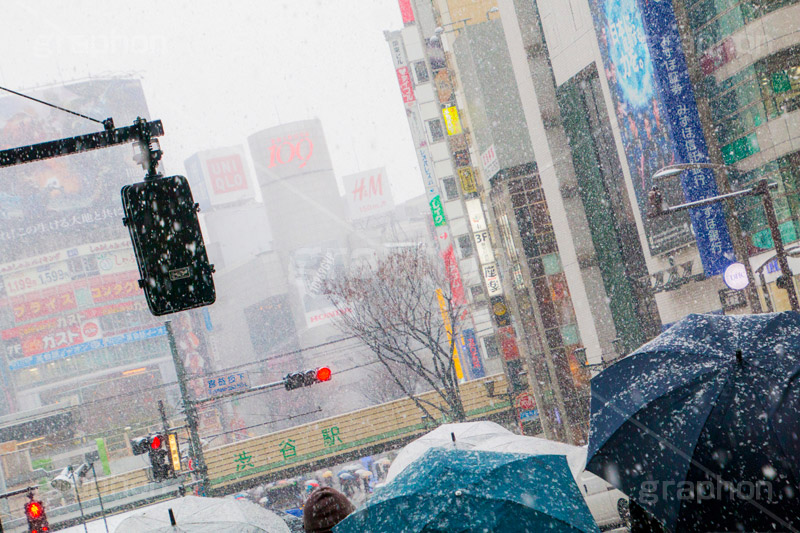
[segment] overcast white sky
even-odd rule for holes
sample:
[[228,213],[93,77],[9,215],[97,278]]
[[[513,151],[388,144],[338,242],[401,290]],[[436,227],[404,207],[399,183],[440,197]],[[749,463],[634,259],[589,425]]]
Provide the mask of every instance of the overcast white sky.
[[0,2],[0,85],[16,90],[106,75],[132,74],[141,79],[153,119],[162,119],[166,132],[162,145],[167,172],[181,172],[183,160],[198,150],[245,143],[249,134],[282,123],[315,117],[321,118],[337,176],[386,165],[395,201],[401,201],[424,192],[395,74],[383,31],[402,28],[397,0],[241,0],[225,3],[207,0],[171,1],[8,0]]

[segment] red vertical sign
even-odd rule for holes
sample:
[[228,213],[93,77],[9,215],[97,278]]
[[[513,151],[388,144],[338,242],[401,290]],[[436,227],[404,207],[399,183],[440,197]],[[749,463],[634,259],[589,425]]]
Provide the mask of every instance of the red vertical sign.
[[399,84],[401,91],[404,103],[411,103],[415,101],[415,97],[412,83],[408,67],[404,66],[396,69]]
[[443,254],[447,277],[450,284],[453,302],[456,305],[462,305],[466,303],[464,289],[457,261],[452,243]]
[[413,11],[410,0],[399,0],[399,4],[403,22],[405,24],[411,23],[415,20]]

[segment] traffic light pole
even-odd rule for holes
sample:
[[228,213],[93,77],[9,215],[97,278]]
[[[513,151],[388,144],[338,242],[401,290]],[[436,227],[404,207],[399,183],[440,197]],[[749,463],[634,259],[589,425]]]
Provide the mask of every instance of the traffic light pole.
[[192,455],[194,459],[194,469],[200,479],[200,494],[205,495],[210,486],[207,468],[205,462],[201,443],[198,430],[197,413],[195,403],[189,396],[186,378],[186,370],[182,359],[178,351],[172,327],[171,321],[166,321],[165,324],[178,382],[190,437]]
[[[776,254],[781,271],[781,276],[784,280],[783,288],[787,291],[791,309],[795,311],[800,311],[800,302],[794,285],[792,273],[789,266],[772,199],[769,190],[777,187],[777,183],[768,183],[767,178],[761,178],[754,187],[671,207],[663,207],[659,204],[652,206],[655,210],[650,216],[659,216],[704,206],[744,196],[760,196],[762,200],[768,225],[770,229]],[[663,198],[657,197],[659,203]],[[749,261],[746,257],[744,261]]]
[[75,493],[80,512],[82,522],[84,527],[85,533],[88,533],[88,529],[86,523],[85,517],[80,497],[76,479],[74,474],[74,470],[72,465],[68,465],[68,472],[69,472],[73,482],[73,486]]

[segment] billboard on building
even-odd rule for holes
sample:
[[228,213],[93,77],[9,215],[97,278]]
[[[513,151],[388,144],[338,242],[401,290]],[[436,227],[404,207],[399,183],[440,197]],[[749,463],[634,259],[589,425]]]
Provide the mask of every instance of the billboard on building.
[[385,168],[381,167],[342,177],[343,180],[350,220],[356,220],[393,211],[394,204]]
[[314,327],[331,323],[335,317],[340,315],[342,311],[336,308],[324,293],[324,282],[331,276],[344,270],[344,257],[342,248],[337,248],[334,242],[312,247],[306,247],[293,252],[290,268],[290,284],[294,285],[295,289],[303,310],[307,327]]
[[[0,335],[10,370],[28,368],[107,347],[165,335],[164,329],[153,329],[159,324],[149,313],[141,290],[138,285],[138,267],[128,238],[85,244],[6,263],[0,265],[0,309],[7,309],[7,320],[0,324]],[[116,316],[125,316],[127,320],[118,320]]]
[[[660,168],[676,162],[706,162],[708,158],[674,16],[670,2],[649,2],[643,11],[638,0],[593,0],[593,12],[607,79],[612,94],[638,206],[644,222],[651,254],[659,254],[694,241],[695,234],[707,276],[718,274],[729,262],[732,248],[720,206],[694,210],[691,215],[694,236],[684,215],[648,218],[648,190],[657,184],[671,205],[716,195],[716,183],[709,171],[684,172],[682,185],[677,179],[654,182],[651,176]],[[691,147],[687,151],[687,135],[691,135]]]
[[290,123],[263,130],[250,136],[248,140],[259,183],[262,186],[284,178],[321,171],[333,170],[321,122],[315,119]]
[[[127,232],[121,222],[123,216],[119,193],[121,186],[142,179],[144,172],[133,160],[131,146],[121,146],[0,169],[0,256],[8,261],[93,240],[98,240],[126,236]],[[131,125],[136,118],[149,116],[141,86],[138,80],[110,79],[81,82],[45,89],[28,91],[32,96],[100,118],[113,117],[117,126]],[[97,124],[46,106],[32,104],[29,100],[14,96],[0,98],[0,150],[96,132],[102,129]]]
[[228,147],[205,151],[195,154],[185,162],[187,175],[192,187],[193,196],[200,205],[201,209],[206,209],[210,207],[254,198],[255,190],[253,179],[250,173],[246,155],[242,146]]

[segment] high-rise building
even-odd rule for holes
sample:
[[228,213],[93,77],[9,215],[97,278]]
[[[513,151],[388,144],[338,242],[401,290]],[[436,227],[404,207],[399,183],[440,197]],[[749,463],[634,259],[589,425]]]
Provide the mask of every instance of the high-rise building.
[[[548,437],[578,442],[586,438],[588,375],[573,353],[588,343],[599,344],[595,319],[588,311],[583,277],[568,262],[565,269],[542,189],[537,162],[514,84],[514,74],[498,20],[491,20],[493,2],[421,1],[399,2],[406,27],[398,32],[386,32],[429,196],[443,199],[442,234],[465,240],[478,251],[473,258],[460,257],[459,265],[463,271],[475,272],[476,295],[485,290],[494,315],[493,328],[482,337],[486,351],[502,354],[503,367],[514,386],[513,396],[526,432],[544,432]],[[568,251],[574,254],[568,232],[564,237]],[[488,299],[474,298],[476,309]],[[479,268],[467,266],[470,261],[478,262]],[[436,223],[437,210],[431,214]],[[576,307],[583,311],[576,317]]]

